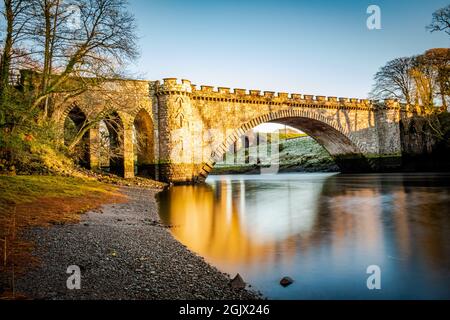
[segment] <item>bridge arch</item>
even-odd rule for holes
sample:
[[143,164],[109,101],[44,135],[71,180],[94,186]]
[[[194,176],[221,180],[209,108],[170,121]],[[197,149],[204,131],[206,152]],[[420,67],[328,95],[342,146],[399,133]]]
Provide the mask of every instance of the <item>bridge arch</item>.
[[154,176],[154,162],[155,154],[154,150],[155,146],[154,139],[154,125],[152,117],[146,108],[141,108],[136,110],[133,115],[134,116],[133,125],[133,143],[134,165],[134,173],[138,175],[149,176]]
[[106,115],[99,120],[99,131],[100,139],[99,144],[100,167],[103,169],[108,169],[110,173],[113,173],[122,176],[124,175],[124,135],[126,120],[121,113],[113,110],[109,110]]
[[86,117],[89,118],[90,116],[90,114],[87,108],[84,107],[83,104],[81,104],[75,101],[76,102],[71,103],[64,107],[62,112],[60,113],[62,121],[64,121],[68,115],[72,112],[73,109],[78,109],[82,112],[83,112]]
[[65,130],[65,126],[68,119],[73,121],[74,119],[73,115],[76,113],[77,115],[75,120],[83,118],[83,122],[87,119],[89,119],[89,115],[87,111],[83,106],[77,103],[73,103],[64,107],[63,111],[57,115],[55,115],[55,117],[57,125],[57,129],[59,133],[62,138],[62,142],[66,144]]
[[345,172],[349,169],[354,172],[356,166],[362,171],[370,170],[370,163],[363,155],[366,149],[354,138],[347,128],[343,126],[337,121],[324,116],[318,112],[313,110],[299,109],[291,109],[272,112],[257,117],[245,123],[235,130],[212,152],[210,160],[206,162],[201,171],[201,177],[205,179],[212,170],[216,162],[221,160],[223,156],[238,139],[247,132],[260,124],[274,122],[288,125],[304,132],[310,136],[326,149],[328,153],[332,156],[341,170]]
[[[62,134],[63,139],[63,143],[68,147],[73,142],[79,132],[87,125],[88,121],[88,116],[78,105],[74,104],[65,110],[61,124],[60,131]],[[77,162],[84,167],[89,168],[89,135],[86,131],[76,145],[73,154]]]

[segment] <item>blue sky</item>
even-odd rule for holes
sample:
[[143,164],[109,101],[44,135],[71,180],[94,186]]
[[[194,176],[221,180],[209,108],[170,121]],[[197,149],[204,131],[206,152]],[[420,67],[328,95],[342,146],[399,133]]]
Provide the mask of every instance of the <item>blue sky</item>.
[[[169,77],[186,78],[198,85],[205,84],[235,88],[256,89],[297,93],[365,98],[370,90],[374,73],[389,60],[397,57],[419,54],[432,47],[450,47],[450,39],[443,33],[429,33],[424,27],[431,22],[431,14],[437,9],[449,4],[448,0],[334,1],[329,0],[309,1],[290,1],[286,0],[268,1],[236,1],[130,0],[130,9],[137,19],[141,58],[130,70],[143,78],[153,80]],[[366,10],[373,3],[381,8],[381,30],[369,30],[366,26],[367,15]]]

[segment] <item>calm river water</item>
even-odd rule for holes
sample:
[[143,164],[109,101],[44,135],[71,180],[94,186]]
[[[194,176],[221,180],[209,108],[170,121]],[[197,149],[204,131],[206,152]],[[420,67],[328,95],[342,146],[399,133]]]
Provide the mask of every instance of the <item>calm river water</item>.
[[[269,298],[280,299],[450,299],[450,175],[426,174],[378,174],[356,175],[324,174],[282,174],[278,175],[246,175],[210,176],[205,185],[172,187],[160,195],[160,210],[163,221],[174,226],[171,231],[178,240],[222,271],[234,275],[239,272],[245,280]],[[381,268],[381,290],[367,289],[367,268],[372,264]],[[283,276],[289,276],[295,280],[291,286],[284,288],[278,283]]]

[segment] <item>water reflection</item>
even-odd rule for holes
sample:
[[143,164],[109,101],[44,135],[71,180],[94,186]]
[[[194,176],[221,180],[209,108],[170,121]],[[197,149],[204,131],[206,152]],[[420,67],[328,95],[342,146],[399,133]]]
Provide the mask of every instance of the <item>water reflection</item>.
[[[450,196],[449,176],[420,174],[408,175],[393,174],[379,175],[288,174],[272,176],[223,176],[210,178],[207,185],[174,187],[160,195],[160,212],[164,221],[175,226],[172,231],[176,238],[220,269],[231,274],[240,273],[245,279],[271,298],[332,298],[336,299],[343,298],[450,298],[450,218],[449,214]],[[382,268],[382,291],[369,291],[366,286],[366,267],[375,264]],[[285,288],[279,287],[278,280],[287,274],[296,280],[292,286]]]

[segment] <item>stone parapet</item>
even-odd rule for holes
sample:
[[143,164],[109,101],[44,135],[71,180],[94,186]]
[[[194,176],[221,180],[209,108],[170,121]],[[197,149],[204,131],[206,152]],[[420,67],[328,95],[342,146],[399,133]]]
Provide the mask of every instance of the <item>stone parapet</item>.
[[375,101],[367,99],[329,96],[267,91],[263,91],[255,89],[248,90],[241,88],[231,89],[227,87],[216,87],[209,85],[201,85],[199,87],[184,79],[180,81],[175,78],[164,78],[163,83],[156,86],[156,94],[188,94],[193,100],[224,101],[259,104],[282,105],[282,104],[297,107],[305,106],[323,108],[340,108],[370,110],[374,110],[379,108],[386,109],[399,108],[398,102],[394,100],[387,100],[383,102]]

